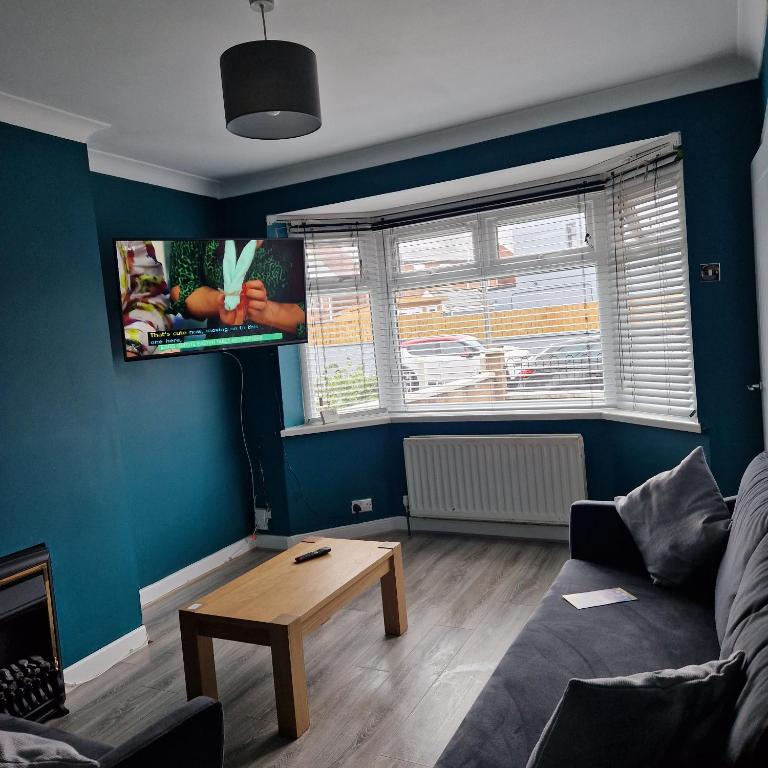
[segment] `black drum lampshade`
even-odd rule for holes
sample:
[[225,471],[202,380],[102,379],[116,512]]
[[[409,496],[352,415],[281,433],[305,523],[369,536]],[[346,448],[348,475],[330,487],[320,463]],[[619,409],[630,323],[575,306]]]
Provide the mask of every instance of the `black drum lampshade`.
[[268,140],[292,138],[311,133],[322,127],[316,57],[311,49],[293,42],[266,39],[236,45],[225,51],[220,58],[220,65],[226,124],[227,129],[234,134],[247,138]]

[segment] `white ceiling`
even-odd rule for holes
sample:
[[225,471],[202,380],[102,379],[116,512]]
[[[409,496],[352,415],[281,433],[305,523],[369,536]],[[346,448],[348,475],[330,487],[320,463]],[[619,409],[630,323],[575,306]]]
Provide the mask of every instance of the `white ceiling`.
[[439,136],[445,129],[706,64],[751,59],[740,79],[754,75],[762,38],[760,0],[474,0],[277,0],[275,11],[267,16],[270,37],[294,40],[312,47],[317,52],[323,114],[323,128],[310,136],[279,142],[252,141],[229,135],[224,126],[217,58],[226,47],[260,36],[260,21],[244,0],[1,0],[0,91],[110,124],[90,137],[90,148],[216,180],[263,174],[425,134]]
[[553,183],[577,176],[586,176],[604,170],[603,166],[619,158],[633,155],[663,146],[679,143],[680,133],[653,138],[649,141],[637,141],[495,171],[358,199],[270,215],[269,222],[296,219],[342,218],[346,216],[373,217],[421,207],[428,203],[432,207],[481,195],[485,197],[510,191],[518,187],[538,183]]

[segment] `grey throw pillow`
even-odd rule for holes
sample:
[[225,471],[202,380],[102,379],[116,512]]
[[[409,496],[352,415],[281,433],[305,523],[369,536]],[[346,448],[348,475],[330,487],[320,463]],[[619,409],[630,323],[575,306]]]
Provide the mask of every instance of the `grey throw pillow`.
[[654,583],[673,587],[682,586],[704,576],[713,576],[727,543],[731,516],[706,461],[703,449],[699,446],[674,469],[656,475],[625,496],[616,498],[618,513],[628,528],[642,556],[647,569]]
[[527,768],[644,768],[668,768],[721,766],[736,700],[743,685],[744,654],[740,652],[729,658],[674,670],[664,670],[622,677],[587,680],[573,679],[545,728],[527,764]]
[[82,755],[71,746],[63,742],[24,732],[0,731],[0,768],[18,768],[22,766],[44,766],[48,768],[98,768],[99,763]]

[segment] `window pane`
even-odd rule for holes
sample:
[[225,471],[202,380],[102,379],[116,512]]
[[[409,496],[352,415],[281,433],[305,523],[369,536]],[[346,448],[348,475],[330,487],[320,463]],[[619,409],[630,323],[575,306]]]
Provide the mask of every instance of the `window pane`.
[[356,278],[360,276],[360,260],[358,242],[350,237],[338,237],[321,239],[310,236],[306,241],[306,265],[307,279],[310,286],[319,281],[329,281],[334,282],[344,278]]
[[654,173],[615,184],[608,190],[612,208],[618,212],[611,229],[616,259],[612,266],[612,279],[616,290],[609,310],[617,348],[608,373],[616,384],[616,407],[692,419],[696,416],[696,404],[688,290],[688,276],[680,166],[660,168]]
[[496,333],[503,335],[511,334],[517,346],[527,349],[528,356],[519,359],[515,372],[509,378],[510,400],[565,398],[600,400],[604,397],[597,282],[597,271],[594,265],[587,264],[577,267],[524,274],[518,277],[511,303],[513,311],[498,318]]
[[525,219],[499,225],[497,229],[498,257],[502,260],[524,257],[580,248],[584,245],[587,231],[584,211],[574,211],[565,214]]
[[336,408],[340,413],[375,409],[379,406],[376,362],[374,357],[370,298],[367,291],[329,293],[310,296],[308,308],[308,341],[305,364],[309,379],[311,415],[316,418],[322,408]]
[[592,263],[566,269],[532,272],[397,291],[394,308],[402,393],[407,409],[452,406],[509,408],[534,401],[559,401],[598,402],[604,398],[596,267]]
[[473,236],[471,231],[461,231],[437,236],[397,240],[397,253],[399,266],[401,273],[430,272],[463,266],[474,261],[474,253]]

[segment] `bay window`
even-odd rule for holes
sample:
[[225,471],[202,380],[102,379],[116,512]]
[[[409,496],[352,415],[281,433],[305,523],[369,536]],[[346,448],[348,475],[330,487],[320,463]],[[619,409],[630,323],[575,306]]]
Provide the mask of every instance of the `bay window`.
[[695,421],[696,414],[681,159],[670,146],[663,151],[566,184],[520,191],[504,199],[476,200],[465,205],[437,206],[385,216],[286,222],[292,235],[306,238],[309,342],[302,353],[306,420],[317,420],[326,409],[349,415],[382,412],[394,414],[613,410]]

